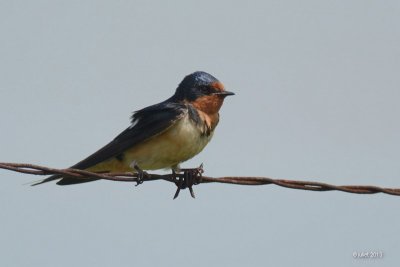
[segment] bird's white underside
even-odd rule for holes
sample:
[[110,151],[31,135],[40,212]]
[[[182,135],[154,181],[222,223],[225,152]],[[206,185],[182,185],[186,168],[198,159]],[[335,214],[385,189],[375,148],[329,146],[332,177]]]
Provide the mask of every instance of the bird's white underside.
[[202,134],[201,129],[190,119],[187,113],[163,134],[163,138],[154,137],[148,140],[146,145],[146,149],[144,153],[136,153],[137,149],[133,149],[125,153],[125,157],[131,167],[135,162],[142,170],[152,170],[177,167],[181,163],[191,158],[200,153],[212,138],[213,132],[209,135]]

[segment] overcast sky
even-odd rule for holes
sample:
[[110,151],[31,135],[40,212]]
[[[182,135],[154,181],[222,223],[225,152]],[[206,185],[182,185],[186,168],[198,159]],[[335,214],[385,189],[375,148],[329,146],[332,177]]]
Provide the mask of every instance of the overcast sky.
[[[244,175],[318,181],[336,184],[366,184],[389,187],[400,187],[399,124],[400,104],[400,1],[243,1],[239,3],[228,1],[22,1],[1,0],[0,5],[0,161],[32,163],[61,168],[70,166],[104,145],[129,125],[129,117],[133,111],[164,100],[171,96],[184,76],[196,70],[207,71],[222,81],[236,96],[227,98],[221,112],[221,119],[212,141],[200,155],[185,163],[182,167],[194,167],[203,162],[207,176]],[[400,262],[399,198],[387,195],[354,195],[341,192],[309,192],[269,186],[252,187],[210,184],[195,186],[196,197],[194,201],[186,190],[173,202],[174,185],[164,182],[146,183],[136,188],[133,184],[102,181],[63,188],[52,183],[35,188],[24,184],[41,178],[0,170],[0,266],[9,266],[342,266],[397,266]],[[353,252],[383,252],[383,259],[354,259]]]

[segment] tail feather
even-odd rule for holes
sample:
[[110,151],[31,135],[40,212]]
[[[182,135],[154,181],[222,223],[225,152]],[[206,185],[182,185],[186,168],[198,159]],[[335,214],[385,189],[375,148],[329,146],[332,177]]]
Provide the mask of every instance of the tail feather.
[[30,186],[36,186],[45,183],[49,182],[60,179],[59,180],[57,183],[57,185],[68,185],[84,183],[94,181],[99,179],[96,178],[82,179],[70,177],[65,177],[59,174],[57,174],[49,177],[33,184]]
[[63,178],[57,182],[57,185],[69,185],[85,183],[95,181],[100,179],[95,178],[83,179],[69,177],[65,177]]
[[62,177],[62,175],[58,174],[54,175],[53,175],[47,178],[33,184],[30,186],[35,186],[45,183],[59,179],[63,178]]

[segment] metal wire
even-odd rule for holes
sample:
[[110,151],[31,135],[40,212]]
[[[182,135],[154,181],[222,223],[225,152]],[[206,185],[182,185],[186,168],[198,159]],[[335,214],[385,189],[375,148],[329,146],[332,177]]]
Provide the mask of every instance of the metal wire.
[[[362,185],[346,185],[338,186],[319,182],[290,180],[282,179],[274,179],[266,177],[223,177],[215,178],[202,175],[202,165],[196,170],[200,170],[195,178],[194,184],[207,183],[218,183],[242,185],[264,185],[273,184],[282,187],[294,189],[314,191],[339,191],[357,194],[371,194],[382,193],[391,195],[400,196],[400,188],[384,188],[376,186]],[[0,163],[0,168],[22,173],[38,175],[45,175],[60,174],[80,179],[91,178],[95,178],[114,181],[129,182],[135,182],[139,183],[157,180],[163,180],[175,183],[178,187],[178,181],[186,176],[183,174],[167,174],[163,175],[146,173],[143,177],[139,178],[137,173],[96,173],[75,169],[56,169],[37,165],[20,163]],[[180,187],[177,193],[187,187]]]

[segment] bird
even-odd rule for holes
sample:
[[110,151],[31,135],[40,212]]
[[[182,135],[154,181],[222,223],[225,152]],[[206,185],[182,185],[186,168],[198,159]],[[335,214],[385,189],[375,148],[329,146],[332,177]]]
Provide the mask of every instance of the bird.
[[[141,172],[147,170],[171,169],[174,173],[180,171],[180,164],[192,158],[202,151],[212,138],[219,121],[219,111],[226,97],[235,93],[227,91],[222,83],[209,73],[202,71],[196,71],[184,77],[171,97],[164,101],[141,109],[132,113],[130,126],[119,134],[110,142],[96,152],[81,161],[70,167],[71,168],[101,173]],[[56,180],[58,185],[68,185],[79,184],[98,180],[98,178],[76,178],[60,174],[56,174],[32,184],[34,186]]]

